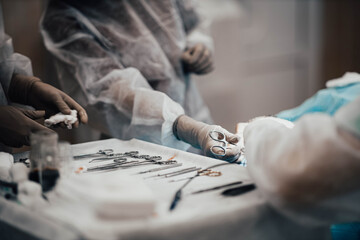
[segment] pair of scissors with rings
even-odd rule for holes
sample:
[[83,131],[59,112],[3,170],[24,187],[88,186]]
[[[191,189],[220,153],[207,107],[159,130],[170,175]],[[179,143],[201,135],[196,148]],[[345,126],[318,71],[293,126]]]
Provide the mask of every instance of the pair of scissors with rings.
[[103,150],[99,150],[98,152],[90,154],[86,154],[74,156],[74,160],[86,158],[102,156],[112,156],[114,154],[114,150],[112,149],[105,149]]
[[[225,133],[215,130],[213,130],[209,132],[209,135],[211,139],[217,142],[219,142],[219,145],[215,145],[211,146],[210,150],[213,155],[217,157],[222,157],[226,156],[226,149],[227,149],[229,144],[235,145],[237,145],[227,141]],[[234,157],[239,157],[238,155]]]

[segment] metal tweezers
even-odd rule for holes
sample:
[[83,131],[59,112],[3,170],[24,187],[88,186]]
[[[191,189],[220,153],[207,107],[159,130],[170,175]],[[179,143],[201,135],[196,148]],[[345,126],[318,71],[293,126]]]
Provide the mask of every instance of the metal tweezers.
[[[128,168],[138,166],[149,165],[153,164],[166,165],[170,165],[177,164],[177,161],[173,160],[167,161],[158,161],[146,160],[144,161],[138,162],[134,164],[126,166],[122,166],[125,168]],[[116,160],[113,161],[116,162]]]
[[138,174],[143,174],[153,172],[165,170],[172,168],[178,167],[183,165],[181,164],[183,163],[174,163],[176,164],[172,164],[167,166],[156,168],[154,168],[152,169],[139,172]]
[[162,177],[166,178],[176,176],[187,173],[190,173],[191,172],[200,170],[202,168],[198,168],[194,166],[195,167],[191,167],[176,171],[169,173],[159,174],[148,177],[148,178],[157,177]]
[[89,172],[98,171],[114,169],[120,168],[121,166],[130,163],[135,163],[139,161],[130,161],[128,162],[124,161],[122,162],[116,162],[102,165],[88,168],[87,169],[85,172]]

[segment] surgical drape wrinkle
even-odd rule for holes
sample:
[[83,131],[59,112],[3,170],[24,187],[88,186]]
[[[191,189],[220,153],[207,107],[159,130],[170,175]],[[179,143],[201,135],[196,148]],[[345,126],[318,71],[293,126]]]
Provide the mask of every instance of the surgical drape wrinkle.
[[267,118],[253,121],[245,128],[244,135],[247,161],[250,174],[265,197],[280,211],[305,224],[327,224],[357,221],[360,213],[359,201],[360,197],[360,183],[359,179],[360,165],[360,123],[360,96],[337,111],[333,117],[323,113],[316,113],[305,115],[295,122],[295,127],[290,129],[279,123]]

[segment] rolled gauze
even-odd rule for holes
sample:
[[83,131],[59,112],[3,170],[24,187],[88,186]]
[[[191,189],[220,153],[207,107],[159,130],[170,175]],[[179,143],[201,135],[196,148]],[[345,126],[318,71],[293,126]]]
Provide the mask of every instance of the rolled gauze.
[[18,182],[27,181],[28,179],[28,168],[24,165],[26,164],[21,163],[17,163],[13,165],[10,170],[12,181],[13,182],[20,183]]
[[45,120],[44,123],[45,126],[48,127],[55,125],[62,122],[66,125],[68,129],[72,129],[72,124],[73,124],[78,120],[77,117],[77,111],[75,110],[71,110],[71,114],[70,115],[66,115],[62,113],[59,113],[50,117],[50,118]]
[[0,152],[0,180],[1,180],[9,182],[11,181],[10,169],[14,164],[14,160],[12,155],[8,153],[2,152]]

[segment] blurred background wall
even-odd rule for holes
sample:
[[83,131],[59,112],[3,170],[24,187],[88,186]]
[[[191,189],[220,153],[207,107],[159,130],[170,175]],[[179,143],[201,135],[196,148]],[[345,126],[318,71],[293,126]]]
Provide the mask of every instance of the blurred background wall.
[[323,7],[322,1],[286,0],[225,0],[221,1],[213,0],[202,0],[203,9],[211,8],[205,11],[209,18],[213,19],[212,32],[215,42],[215,64],[216,70],[211,75],[198,78],[198,83],[204,97],[210,108],[216,122],[220,123],[232,131],[236,123],[240,121],[245,121],[256,116],[274,114],[282,110],[294,107],[323,86],[320,74],[320,67],[322,27]]
[[[360,33],[356,28],[360,21],[356,14],[360,6],[360,1],[352,0],[199,0],[202,11],[212,22],[211,33],[215,42],[215,71],[208,75],[195,77],[200,90],[212,113],[215,122],[233,131],[237,122],[242,121],[261,115],[274,114],[282,110],[296,106],[325,85],[325,81],[333,78],[340,77],[345,71],[360,71]],[[6,32],[13,37],[15,50],[31,58],[33,63],[34,74],[46,81],[57,86],[55,71],[50,56],[46,51],[43,45],[38,25],[41,14],[46,5],[46,0],[1,0],[2,4]],[[71,135],[66,131],[61,133],[61,137],[74,142],[92,140],[81,134]],[[86,128],[79,130],[88,132]],[[96,134],[89,138],[97,138]]]

